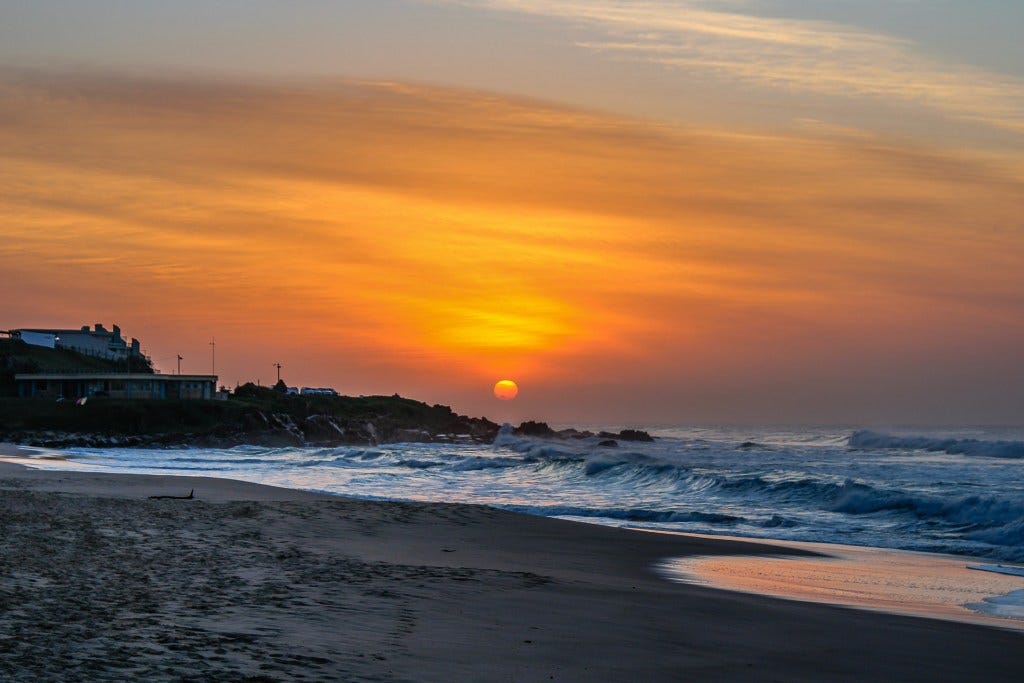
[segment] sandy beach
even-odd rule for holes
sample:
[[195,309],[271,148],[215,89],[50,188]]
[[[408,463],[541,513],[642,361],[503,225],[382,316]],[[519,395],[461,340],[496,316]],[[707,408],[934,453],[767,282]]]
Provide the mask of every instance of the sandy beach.
[[[416,681],[854,681],[1019,680],[1024,671],[1024,638],[1019,632],[775,599],[670,582],[651,569],[661,559],[694,555],[765,555],[781,552],[768,544],[644,533],[516,514],[480,506],[359,501],[220,479],[36,470],[0,462],[0,679],[16,681],[61,680]],[[152,495],[188,495],[193,499],[149,499]]]

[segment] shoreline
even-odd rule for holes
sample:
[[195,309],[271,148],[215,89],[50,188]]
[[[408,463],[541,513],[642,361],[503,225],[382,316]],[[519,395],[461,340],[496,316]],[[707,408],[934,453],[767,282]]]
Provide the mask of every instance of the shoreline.
[[[984,558],[834,543],[773,540],[768,542],[784,551],[775,557],[759,558],[741,555],[672,558],[657,564],[658,572],[671,581],[797,601],[979,625],[1024,632],[1024,616],[1020,615],[1019,596],[1024,593],[1024,566],[992,564]],[[809,556],[784,554],[790,550],[808,551]]]
[[[0,519],[3,529],[0,629],[7,637],[0,649],[0,675],[12,681],[67,676],[103,680],[185,677],[394,680],[760,680],[1017,680],[1021,634],[1008,630],[789,601],[667,581],[652,570],[657,561],[679,556],[779,556],[780,548],[769,543],[647,533],[513,513],[477,505],[366,501],[216,478],[42,470],[0,462]],[[149,500],[152,495],[183,495],[194,489],[194,500]],[[782,549],[788,556],[816,554]]]
[[[625,530],[694,538],[715,542],[765,545],[775,549],[766,563],[763,552],[729,552],[656,558],[648,568],[667,581],[790,600],[906,616],[937,619],[1024,632],[1020,604],[1024,589],[1024,566],[1016,566],[1009,576],[969,571],[991,565],[989,558],[827,542],[814,542],[620,526]],[[176,477],[184,482],[208,479],[265,487],[275,492],[274,496],[258,495],[257,500],[288,500],[287,490],[328,500],[370,500],[331,492],[279,486],[242,479],[223,478],[215,475],[174,475],[102,472],[67,458],[61,451],[0,441],[0,468],[4,462],[53,472],[76,471],[123,476]],[[583,519],[571,519],[567,521],[615,528]],[[428,501],[395,501],[403,502],[432,504]],[[921,576],[928,576],[930,583],[920,581]]]

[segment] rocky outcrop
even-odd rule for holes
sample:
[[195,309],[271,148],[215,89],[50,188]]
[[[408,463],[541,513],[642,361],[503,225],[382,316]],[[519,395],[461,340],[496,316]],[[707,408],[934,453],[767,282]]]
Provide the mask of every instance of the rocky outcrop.
[[[578,430],[574,428],[568,428],[557,431],[553,430],[547,423],[535,421],[524,421],[517,427],[512,428],[512,432],[517,435],[537,438],[584,439],[594,437],[595,433],[585,430]],[[618,447],[617,441],[634,441],[651,442],[655,439],[645,431],[633,429],[625,429],[617,433],[606,431],[600,431],[596,436],[601,440],[597,445],[607,447]]]
[[[0,440],[54,448],[69,447],[175,447],[188,446],[225,448],[243,444],[279,447],[367,445],[402,442],[491,444],[499,432],[499,426],[487,419],[459,415],[446,406],[427,404],[396,396],[347,397],[315,396],[291,396],[262,387],[248,386],[227,401],[131,401],[99,398],[81,406],[74,403],[0,398]],[[592,432],[568,428],[556,432],[545,422],[527,421],[512,430],[516,435],[549,439],[587,439],[595,436]],[[598,435],[602,447],[613,447],[621,441],[654,441],[648,433],[628,428],[617,433],[601,431]]]
[[544,422],[526,421],[513,429],[513,433],[518,435],[525,436],[545,438],[553,438],[559,435]]
[[425,428],[396,427],[383,420],[340,422],[328,416],[312,416],[298,423],[288,414],[270,414],[256,420],[247,428],[222,430],[204,433],[175,432],[140,434],[69,432],[50,430],[27,430],[0,432],[0,440],[50,448],[82,447],[91,448],[156,448],[190,446],[216,448],[227,448],[239,445],[255,445],[277,447],[364,445],[405,442],[432,443],[491,443],[498,429],[468,428],[451,432],[433,432]]

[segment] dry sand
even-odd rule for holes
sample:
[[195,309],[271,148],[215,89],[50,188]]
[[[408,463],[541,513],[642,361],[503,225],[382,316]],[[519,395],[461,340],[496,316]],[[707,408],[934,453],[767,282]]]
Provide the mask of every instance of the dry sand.
[[[1021,680],[1024,675],[1024,635],[992,628],[858,611],[677,584],[659,577],[650,567],[661,558],[696,554],[766,554],[780,551],[769,545],[644,533],[514,514],[478,506],[356,501],[219,479],[33,470],[0,462],[0,680],[501,681],[873,681]],[[149,500],[150,495],[183,495],[194,489],[194,500]]]

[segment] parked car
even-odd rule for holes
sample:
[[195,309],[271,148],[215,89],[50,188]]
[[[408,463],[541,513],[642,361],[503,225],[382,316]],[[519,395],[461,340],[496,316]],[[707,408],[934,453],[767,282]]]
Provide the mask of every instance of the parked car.
[[319,388],[303,387],[300,393],[303,395],[325,395],[338,396],[338,392],[332,388]]

